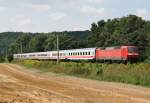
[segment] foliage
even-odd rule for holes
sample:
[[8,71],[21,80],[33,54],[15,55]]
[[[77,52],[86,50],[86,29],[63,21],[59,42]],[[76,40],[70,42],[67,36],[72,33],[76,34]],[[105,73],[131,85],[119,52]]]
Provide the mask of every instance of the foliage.
[[116,18],[111,20],[110,19],[106,21],[102,20],[97,22],[98,23],[93,23],[91,29],[91,33],[88,38],[88,43],[90,47],[102,47],[111,46],[128,45],[136,45],[140,47],[143,58],[148,58],[150,50],[150,45],[149,47],[150,41],[150,29],[147,28],[150,28],[150,22],[148,21],[146,21],[141,18],[134,15],[128,15],[130,16],[120,18]]
[[8,53],[9,45],[15,41],[15,39],[20,35],[18,34],[23,34],[18,32],[17,33],[13,32],[3,32],[5,33],[0,33],[0,51],[1,55],[6,55],[7,51]]
[[5,57],[0,53],[0,63],[5,61]]
[[[55,35],[59,35],[59,39],[60,43],[59,45],[61,50],[65,49],[69,49],[80,48],[86,47],[86,43],[84,42],[85,41],[80,39],[83,38],[88,35],[89,31],[85,31],[85,32],[83,31],[79,32],[81,31],[68,32],[64,31],[66,32],[60,32],[44,33],[24,33],[19,36],[18,37],[14,42],[9,45],[9,53],[14,54],[14,53],[18,53],[35,52],[41,52],[45,51],[56,50],[56,42],[57,38],[56,38],[57,36]],[[76,35],[78,32],[79,34],[76,37]]]
[[141,60],[145,60],[150,58],[150,28],[150,21],[143,20],[143,19],[134,15],[130,15],[120,18],[108,19],[107,21],[101,20],[96,23],[93,23],[90,31],[66,31],[62,32],[42,33],[29,33],[15,32],[11,32],[1,33],[0,36],[0,51],[4,54],[8,53],[9,54],[19,53],[34,52],[40,52],[47,51],[56,50],[56,35],[59,35],[60,39],[60,43],[59,46],[61,50],[68,49],[84,48],[89,47],[105,47],[109,46],[130,45],[136,45],[140,47],[141,52],[142,56]]
[[128,83],[132,84],[145,86],[150,87],[150,64],[148,63],[129,64],[126,65],[122,64],[109,64],[91,63],[87,63],[83,62],[79,63],[75,62],[62,62],[58,65],[56,65],[56,62],[52,61],[45,61],[27,60],[24,60],[20,61],[15,61],[13,62],[21,64],[31,69],[34,68],[35,68],[43,72],[51,72],[64,74],[68,75],[72,75],[80,77],[88,78],[93,79],[105,81],[109,81],[118,82]]
[[0,57],[0,63],[5,61],[5,58],[1,56]]
[[8,55],[7,58],[8,62],[12,62],[13,60],[13,55]]

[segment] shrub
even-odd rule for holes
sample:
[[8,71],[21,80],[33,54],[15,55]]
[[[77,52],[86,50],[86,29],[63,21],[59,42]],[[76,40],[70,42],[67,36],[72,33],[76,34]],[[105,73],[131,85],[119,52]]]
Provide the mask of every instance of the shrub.
[[100,80],[106,81],[110,81],[128,83],[138,85],[146,86],[150,87],[150,64],[146,63],[128,64],[127,65],[121,64],[110,64],[92,63],[87,63],[83,62],[79,63],[75,62],[61,62],[61,63],[57,65],[56,62],[52,61],[46,61],[28,60],[24,60],[20,61],[16,61],[16,63],[18,63],[28,67],[29,68],[36,68],[44,72],[48,72],[61,73],[69,75],[73,75],[83,77]]

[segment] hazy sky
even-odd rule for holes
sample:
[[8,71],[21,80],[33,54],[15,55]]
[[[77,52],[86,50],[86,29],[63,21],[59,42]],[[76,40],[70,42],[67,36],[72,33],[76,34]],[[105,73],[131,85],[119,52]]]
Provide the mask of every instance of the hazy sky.
[[149,20],[150,18],[150,0],[0,0],[0,32],[10,31],[14,31],[35,32],[47,32],[56,31],[73,30],[73,31],[77,30],[81,30],[90,29],[91,23],[96,22],[102,19],[108,20],[106,19],[110,18],[119,17],[125,16],[129,14],[135,14],[144,18],[145,19]]

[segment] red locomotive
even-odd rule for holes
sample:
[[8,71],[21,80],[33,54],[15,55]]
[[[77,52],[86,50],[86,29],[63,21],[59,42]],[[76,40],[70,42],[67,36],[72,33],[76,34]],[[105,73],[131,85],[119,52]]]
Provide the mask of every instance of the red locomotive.
[[101,48],[97,48],[96,51],[96,60],[115,60],[130,61],[134,61],[138,60],[139,56],[139,51],[137,46],[120,46],[118,47],[113,47]]

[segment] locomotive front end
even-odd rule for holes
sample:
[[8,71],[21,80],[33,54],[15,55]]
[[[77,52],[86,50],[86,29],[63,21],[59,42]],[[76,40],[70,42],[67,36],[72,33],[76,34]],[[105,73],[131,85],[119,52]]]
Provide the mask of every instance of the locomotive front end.
[[138,61],[140,56],[138,47],[136,46],[129,46],[128,49],[128,56],[127,57],[129,61]]

